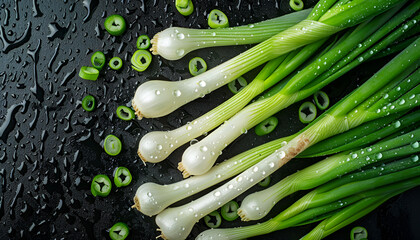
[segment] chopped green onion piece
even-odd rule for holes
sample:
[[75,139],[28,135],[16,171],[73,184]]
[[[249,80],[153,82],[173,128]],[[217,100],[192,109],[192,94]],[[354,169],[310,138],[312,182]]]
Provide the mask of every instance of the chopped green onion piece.
[[137,50],[134,54],[131,59],[132,67],[135,70],[141,72],[145,71],[151,63],[152,57],[151,53],[149,51],[143,50]]
[[122,222],[118,222],[112,226],[109,232],[109,235],[112,240],[122,240],[126,239],[129,234],[129,229],[127,225],[126,224]]
[[302,0],[290,0],[290,2],[289,3],[291,8],[296,11],[299,11],[303,9],[304,5]]
[[94,53],[91,58],[91,62],[94,68],[101,70],[105,64],[106,58],[103,52],[99,51],[98,51]]
[[110,191],[111,191],[112,185],[111,181],[108,176],[100,174],[101,175],[96,175],[93,179],[91,185],[91,191],[92,195],[96,197],[97,196],[105,197],[109,195]]
[[131,120],[135,117],[135,113],[134,112],[131,108],[124,106],[119,106],[116,111],[117,116],[121,119],[127,121]]
[[91,95],[86,95],[82,100],[82,107],[85,111],[89,111],[89,112],[94,110],[96,105],[96,103],[95,98]]
[[261,187],[268,187],[270,185],[271,181],[271,176],[266,177],[265,179],[258,183]]
[[79,72],[79,76],[84,79],[87,80],[91,80],[96,81],[99,75],[99,70],[93,67],[83,66],[82,66]]
[[129,170],[125,167],[119,167],[115,170],[114,177],[114,184],[118,187],[122,187],[127,186],[131,183],[132,179],[132,176]]
[[221,224],[222,220],[220,215],[218,211],[213,211],[204,217],[204,221],[207,227],[212,228],[218,228]]
[[237,202],[232,200],[221,207],[221,216],[227,221],[232,221],[238,218],[239,216],[237,213],[237,208],[238,210],[239,206]]
[[189,62],[189,70],[191,74],[191,75],[195,76],[200,74],[206,71],[207,69],[207,65],[205,61],[200,57],[193,57]]
[[310,102],[305,102],[300,106],[299,111],[299,118],[302,123],[308,123],[314,120],[317,114],[317,112],[316,108],[314,104]]
[[350,236],[351,240],[360,240],[367,239],[368,234],[366,229],[363,227],[359,226],[352,228]]
[[136,44],[138,49],[143,50],[148,49],[150,47],[151,43],[150,38],[146,35],[140,35],[137,40],[137,43]]
[[210,13],[208,17],[208,24],[210,28],[222,28],[229,27],[229,22],[227,16],[221,11],[217,9],[213,9]]
[[126,23],[123,17],[119,15],[112,15],[107,17],[104,23],[104,26],[105,28],[108,32],[109,33],[114,36],[119,36],[123,34],[125,32],[126,28]]
[[[179,4],[179,0],[177,0],[175,6],[176,4],[176,10],[177,8],[178,12],[184,16],[188,16],[193,12],[194,8],[193,4],[191,0],[188,0],[188,4],[184,7],[181,6],[184,4]],[[186,2],[184,1],[180,0],[183,2]]]
[[[241,76],[233,81],[229,82],[228,85],[229,90],[234,94],[238,93],[240,91],[246,86],[248,85],[246,79]],[[240,87],[238,89],[237,85],[238,83]]]
[[113,57],[109,62],[109,64],[110,68],[114,70],[118,70],[122,67],[123,63],[121,58],[117,57]]
[[271,116],[260,123],[255,127],[255,132],[258,136],[262,136],[270,133],[275,129],[278,124],[278,120],[275,116]]
[[188,5],[189,0],[176,0],[175,4],[177,5],[175,6],[182,8],[186,8]]
[[111,134],[107,136],[104,141],[104,148],[105,152],[109,155],[114,156],[118,155],[121,151],[122,147],[122,144],[119,138]]
[[330,102],[328,95],[324,92],[322,91],[318,91],[318,92],[314,94],[314,99],[317,107],[321,110],[325,110],[329,106]]

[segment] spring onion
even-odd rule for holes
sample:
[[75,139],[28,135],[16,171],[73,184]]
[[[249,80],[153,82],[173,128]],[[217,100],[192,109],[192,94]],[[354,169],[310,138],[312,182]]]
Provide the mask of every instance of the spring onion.
[[91,185],[91,191],[92,195],[96,197],[97,196],[105,197],[109,195],[111,191],[112,187],[112,185],[111,181],[108,177],[108,176],[100,174],[101,175],[96,175],[93,179]]
[[289,3],[290,7],[294,10],[297,11],[301,11],[303,9],[304,5],[302,0],[290,0]]
[[233,221],[239,217],[239,216],[237,213],[237,209],[239,208],[239,204],[235,201],[232,200],[221,207],[220,212],[221,212],[221,216],[227,221]]
[[305,102],[300,106],[299,111],[299,120],[303,123],[308,123],[314,120],[317,114],[317,110],[314,104],[310,102]]
[[116,113],[119,118],[123,120],[128,121],[132,120],[135,116],[134,112],[131,108],[124,106],[120,106],[116,109]]
[[320,110],[324,110],[328,108],[330,101],[328,96],[325,92],[321,91],[319,91],[314,94],[314,100],[316,104],[316,105]]
[[149,48],[151,44],[150,39],[147,35],[140,35],[138,38],[136,43],[137,49],[141,50],[145,50]]
[[267,177],[258,183],[259,186],[264,187],[268,187],[270,185],[271,181],[271,176],[269,176]]
[[[194,9],[194,6],[192,0],[186,0],[188,1],[182,0],[176,0],[176,5],[175,3],[176,8],[181,15],[187,16],[191,15]],[[185,5],[185,2],[187,2],[187,5]]]
[[91,95],[86,95],[82,100],[82,107],[84,110],[89,112],[94,110],[96,106],[96,102],[94,97]]
[[122,144],[119,138],[111,134],[107,136],[104,141],[104,146],[103,146],[106,153],[111,156],[115,156],[119,154],[120,153],[122,148]]
[[101,70],[105,64],[106,59],[104,53],[100,51],[98,51],[94,53],[91,58],[91,62],[93,67],[99,70]]
[[[339,31],[357,24],[397,5],[401,5],[401,1],[397,0],[388,0],[384,3],[383,0],[361,1],[350,1],[343,5],[333,7],[329,12],[328,10],[335,1],[331,0],[326,0],[327,3],[321,2],[317,4],[307,19],[255,46],[234,58],[204,73],[186,80],[178,81],[165,81],[153,80],[145,82],[138,87],[133,98],[132,105],[138,117],[145,117],[152,118],[164,116],[172,112],[181,106],[219,88],[254,68],[270,60],[285,54],[306,45],[323,39]],[[181,93],[173,95],[174,91]]]
[[351,240],[360,240],[367,239],[368,235],[368,234],[367,230],[364,227],[358,226],[356,227],[355,227],[351,230],[350,237]]
[[[151,63],[152,60],[152,56],[150,52],[145,50],[137,50],[133,55],[131,59],[132,68],[137,71],[142,72],[146,70]],[[156,91],[155,94],[157,94],[159,95]]]
[[115,170],[114,175],[114,184],[118,187],[122,187],[127,186],[130,184],[132,180],[132,176],[129,170],[125,167],[119,167]]
[[229,27],[229,23],[228,18],[225,13],[217,9],[213,9],[209,14],[208,19],[208,24],[210,28],[224,28]]
[[204,217],[204,221],[207,227],[212,228],[218,228],[221,224],[222,220],[220,215],[218,211],[213,211]]
[[189,62],[189,70],[191,75],[195,76],[200,74],[206,71],[207,69],[207,65],[205,61],[202,58],[198,57],[193,57]]
[[[246,79],[241,76],[240,77],[228,83],[228,87],[230,91],[234,94],[238,93],[240,91],[245,87],[248,85]],[[238,86],[240,87],[237,87]]]
[[170,60],[177,60],[181,58],[191,51],[207,47],[238,45],[258,43],[263,41],[280,32],[292,26],[305,19],[309,13],[310,9],[289,14],[272,19],[248,25],[236,27],[212,29],[193,29],[177,27],[171,27],[155,35],[151,41],[152,45],[152,53],[156,55],[160,55],[164,58]]
[[120,36],[125,32],[126,28],[126,23],[123,17],[119,15],[111,15],[107,17],[104,23],[104,26],[108,33],[114,36]]
[[275,129],[278,124],[278,119],[274,116],[272,116],[263,121],[255,127],[255,132],[258,136],[262,136],[270,133]]
[[82,66],[79,72],[79,77],[83,78],[81,79],[96,81],[99,75],[99,73],[98,69],[94,68],[95,67]]
[[109,231],[109,235],[112,240],[122,240],[126,239],[129,234],[129,230],[128,226],[124,223],[123,222],[119,222],[115,224],[114,224]]
[[121,68],[123,64],[122,59],[118,57],[113,57],[109,62],[109,67],[114,70],[118,70],[121,69]]

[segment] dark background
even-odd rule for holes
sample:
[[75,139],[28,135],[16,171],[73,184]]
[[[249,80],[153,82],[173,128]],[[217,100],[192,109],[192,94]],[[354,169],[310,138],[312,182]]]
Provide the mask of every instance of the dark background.
[[[237,46],[198,50],[177,61],[168,61],[156,56],[148,70],[140,74],[130,68],[129,60],[135,49],[136,38],[143,33],[151,37],[156,33],[170,26],[207,28],[206,17],[210,10],[218,8],[228,15],[231,26],[252,23],[291,12],[287,0],[276,0],[194,1],[195,9],[192,15],[185,17],[177,12],[172,1],[86,0],[82,1],[60,0],[0,0],[0,9],[0,209],[0,239],[108,239],[107,231],[115,222],[123,221],[131,228],[130,239],[154,239],[157,235],[154,220],[130,208],[135,191],[143,182],[169,183],[183,179],[176,166],[186,145],[172,154],[168,160],[158,164],[143,165],[136,153],[138,141],[146,133],[153,130],[167,130],[176,128],[208,111],[230,97],[231,93],[224,87],[183,107],[166,117],[125,122],[116,117],[115,110],[120,104],[130,106],[131,99],[137,86],[149,79],[179,80],[190,77],[187,66],[190,58],[197,56],[204,58],[210,68],[229,59],[251,46]],[[369,239],[420,239],[418,228],[420,210],[419,203],[420,189],[416,188],[392,199],[370,214],[332,235],[327,239],[349,239],[349,233],[352,227],[362,225],[369,230]],[[266,137],[257,137],[252,130],[229,146],[219,160],[226,159],[252,147],[282,136],[289,135],[304,127],[297,119],[297,103],[276,115],[280,121],[277,130]],[[94,198],[90,192],[90,181],[96,174],[106,174],[110,177],[117,166],[127,166],[133,174],[133,182],[129,187],[117,189],[115,185],[107,198]],[[325,89],[334,102],[366,79],[385,63],[386,59],[367,64],[353,71]],[[120,56],[125,63],[119,72],[105,67],[97,81],[89,81],[78,78],[78,72],[81,66],[90,64],[91,52],[102,50],[109,59],[114,56]],[[112,37],[103,28],[104,18],[112,14],[120,14],[126,19],[128,26],[127,32],[121,37]],[[108,156],[102,149],[101,142],[110,133],[117,135],[123,141],[123,152],[115,157]],[[298,239],[313,228],[313,225],[280,231],[255,239]],[[272,177],[276,181],[317,160],[294,160]],[[92,112],[84,112],[79,101],[88,93],[97,98],[98,108]],[[286,207],[304,193],[299,193],[285,199],[277,205],[271,217]],[[206,228],[200,221],[192,230],[191,239]],[[238,221],[232,224],[223,222],[222,228],[242,224]],[[258,72],[252,71],[244,76],[249,80]],[[189,202],[192,198],[177,204]],[[236,200],[242,200],[245,194]]]

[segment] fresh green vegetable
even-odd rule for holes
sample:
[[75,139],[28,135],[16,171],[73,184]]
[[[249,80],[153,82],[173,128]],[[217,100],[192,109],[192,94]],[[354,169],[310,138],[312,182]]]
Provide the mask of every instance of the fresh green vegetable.
[[213,9],[209,14],[208,19],[208,24],[210,28],[224,28],[229,27],[229,23],[228,18],[225,13],[217,9]]
[[119,138],[111,134],[107,136],[104,141],[104,148],[105,152],[109,155],[114,156],[118,155],[121,151],[122,147],[122,144]]
[[92,195],[96,197],[97,196],[105,197],[109,195],[112,187],[112,185],[111,181],[108,177],[108,176],[100,174],[101,175],[96,175],[93,179],[91,185],[91,191]]
[[107,17],[104,23],[104,26],[108,33],[114,36],[120,36],[125,32],[126,28],[126,22],[122,16],[118,15],[111,15]]
[[207,227],[212,228],[218,228],[221,224],[222,220],[220,215],[218,211],[213,211],[204,217],[204,221]]
[[147,35],[140,35],[137,40],[136,45],[137,45],[137,49],[141,50],[145,50],[149,48],[151,44],[150,39]]
[[109,67],[114,70],[118,70],[121,69],[121,68],[123,64],[122,59],[118,57],[113,57],[109,62]]
[[82,79],[96,81],[99,75],[99,73],[98,69],[94,68],[95,67],[82,66],[79,72],[79,77],[84,78]]
[[271,176],[269,176],[267,177],[258,183],[259,186],[264,187],[268,187],[270,185],[271,181]]
[[82,107],[85,111],[89,111],[89,112],[94,110],[96,106],[96,102],[94,97],[91,95],[86,95],[82,100]]
[[239,207],[239,204],[235,201],[231,201],[222,206],[220,212],[221,212],[221,216],[227,221],[233,221],[239,217],[237,211]]
[[129,170],[125,167],[119,167],[115,170],[114,175],[114,184],[118,187],[122,187],[127,186],[130,184],[132,180],[132,176]]
[[310,102],[305,102],[300,106],[299,111],[299,119],[301,122],[306,124],[314,120],[317,114],[317,112],[316,108],[314,104]]
[[324,110],[328,108],[330,101],[328,96],[325,92],[321,91],[319,91],[314,94],[314,100],[316,104],[316,105],[320,110]]
[[151,63],[152,59],[152,56],[150,52],[145,50],[137,50],[133,55],[131,59],[132,68],[137,71],[142,72],[146,70]]
[[[176,0],[176,8],[180,14],[184,15],[182,16],[187,16],[191,15],[194,9],[193,2],[192,4],[192,0],[186,0],[188,1],[182,0]],[[185,2],[187,2],[187,4],[185,7]]]
[[358,226],[356,227],[355,227],[351,230],[350,237],[351,240],[358,240],[367,239],[368,235],[368,234],[367,230],[364,227]]
[[[241,76],[236,79],[228,83],[228,87],[230,91],[234,94],[238,93],[240,91],[245,87],[248,85],[246,79]],[[240,87],[237,87],[238,86]]]
[[271,116],[257,125],[255,128],[255,132],[258,136],[262,136],[270,133],[275,129],[278,124],[278,120],[275,116]]
[[91,58],[91,62],[94,68],[101,70],[105,64],[106,59],[104,53],[100,51],[98,51],[94,53]]
[[289,3],[290,7],[294,10],[297,11],[301,11],[303,9],[304,5],[302,0],[290,0]]
[[124,223],[123,222],[119,222],[115,224],[114,224],[109,231],[109,235],[112,240],[122,240],[126,239],[129,234],[129,230],[128,226]]
[[196,76],[206,71],[207,69],[207,65],[205,61],[201,58],[199,57],[193,57],[189,62],[189,70],[191,75]]
[[134,112],[131,108],[124,106],[119,106],[116,111],[117,116],[121,119],[127,121],[128,121],[132,120],[135,116]]

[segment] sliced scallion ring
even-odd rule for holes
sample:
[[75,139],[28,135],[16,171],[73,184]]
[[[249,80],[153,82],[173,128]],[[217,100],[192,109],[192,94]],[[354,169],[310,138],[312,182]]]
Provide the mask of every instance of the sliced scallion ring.
[[237,213],[237,209],[239,208],[239,204],[235,201],[232,200],[221,207],[221,216],[227,221],[233,221],[239,217],[239,216]]
[[91,95],[86,95],[82,100],[82,107],[85,111],[89,111],[89,112],[94,110],[96,105],[96,101],[94,97]]
[[351,230],[351,234],[350,236],[351,240],[358,240],[367,239],[368,235],[368,234],[367,230],[364,227],[358,226],[356,227],[355,227]]
[[271,181],[271,176],[269,176],[267,177],[258,183],[260,185],[258,186],[264,187],[268,187],[270,185]]
[[310,102],[305,102],[300,106],[299,111],[299,118],[302,123],[308,123],[314,120],[317,114],[317,110],[314,104]]
[[132,68],[137,71],[142,72],[146,70],[151,63],[152,57],[151,53],[149,51],[143,50],[137,50],[134,54],[131,59]]
[[246,86],[247,86],[247,82],[246,79],[241,76],[241,77],[238,78],[228,83],[228,87],[230,91],[234,94],[238,93],[241,90]]
[[121,119],[127,121],[131,120],[135,117],[135,113],[134,112],[131,108],[124,106],[119,106],[116,111],[117,116]]
[[302,0],[290,0],[290,2],[289,3],[291,8],[296,11],[299,11],[303,9],[304,5]]
[[187,16],[191,15],[194,9],[194,7],[192,1],[190,0],[187,1],[187,5],[185,7],[185,0],[177,0],[175,4],[176,8],[180,14],[184,15],[182,16]]
[[314,100],[316,104],[316,105],[320,110],[324,110],[327,109],[330,103],[329,97],[328,96],[325,92],[321,91],[319,91],[314,94]]
[[126,28],[126,23],[123,17],[119,15],[111,15],[107,17],[104,23],[104,26],[107,31],[112,35],[115,36],[119,36],[123,34],[125,32]]
[[126,239],[129,234],[129,229],[127,225],[126,224],[122,222],[118,222],[112,226],[109,232],[109,235],[112,240],[122,240]]
[[220,215],[218,211],[213,211],[204,217],[204,221],[207,227],[212,228],[218,228],[221,224],[222,220]]
[[103,52],[99,51],[98,51],[94,53],[91,58],[91,62],[94,68],[101,70],[105,64],[106,60],[106,58]]
[[110,191],[111,191],[112,185],[111,181],[108,176],[100,174],[94,177],[91,184],[91,191],[92,195],[96,197],[97,196],[105,197],[109,195]]
[[140,35],[137,40],[136,44],[138,49],[143,50],[148,49],[150,47],[151,43],[150,38],[146,35]]
[[83,66],[82,66],[79,72],[79,76],[83,79],[87,80],[91,80],[96,81],[99,75],[99,70],[93,67]]
[[115,170],[114,177],[114,184],[118,187],[122,187],[127,186],[131,183],[132,179],[132,176],[129,170],[125,167],[119,167]]
[[210,28],[222,28],[229,27],[229,22],[227,16],[221,11],[217,9],[213,9],[209,14],[208,19],[208,24]]
[[123,64],[122,59],[118,57],[113,57],[109,62],[109,64],[110,68],[114,70],[118,70],[121,69],[121,68]]
[[278,119],[274,116],[272,116],[264,120],[255,127],[255,132],[258,136],[262,136],[270,133],[275,129],[278,124]]
[[105,152],[109,155],[114,156],[118,155],[121,151],[122,147],[122,144],[119,138],[111,134],[107,136],[104,141],[104,148]]
[[189,70],[191,74],[191,75],[195,76],[200,74],[206,71],[207,69],[207,65],[205,61],[200,57],[193,57],[189,62]]

